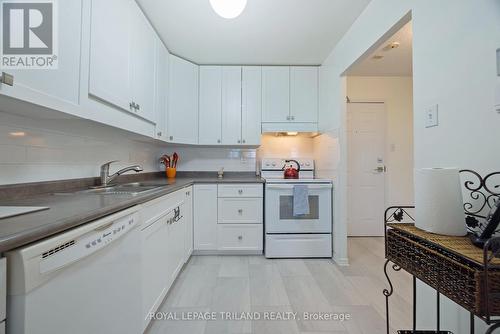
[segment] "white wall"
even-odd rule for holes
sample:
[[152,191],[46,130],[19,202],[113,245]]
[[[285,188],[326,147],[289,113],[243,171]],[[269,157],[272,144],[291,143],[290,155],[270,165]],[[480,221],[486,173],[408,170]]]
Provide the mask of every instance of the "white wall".
[[347,80],[347,94],[352,101],[377,101],[384,102],[386,110],[386,154],[385,163],[388,169],[386,176],[386,205],[413,205],[413,199],[413,100],[412,96],[413,90],[411,77],[365,77],[349,76]]
[[[346,82],[341,77],[345,70],[378,42],[394,32],[393,26],[410,12],[413,21],[414,133],[415,167],[449,166],[467,167],[483,171],[499,170],[500,156],[493,153],[500,138],[499,124],[500,116],[493,111],[496,75],[495,68],[495,51],[500,45],[500,2],[495,0],[442,0],[438,2],[431,0],[372,0],[364,11],[329,56],[321,70],[323,87],[320,118],[323,128],[334,136],[337,130],[341,148],[340,154],[338,195],[345,196],[345,130],[342,125],[345,121],[345,106]],[[457,334],[468,332],[467,325],[468,314],[445,299],[441,325]],[[420,329],[431,328],[436,324],[433,316],[434,299],[420,299],[418,311]],[[425,109],[432,104],[439,104],[440,126],[428,129],[424,127]],[[337,213],[335,218],[345,222],[346,203],[340,198],[336,204]],[[428,288],[418,285],[421,296],[430,294]],[[477,332],[484,332],[483,322],[477,321]]]

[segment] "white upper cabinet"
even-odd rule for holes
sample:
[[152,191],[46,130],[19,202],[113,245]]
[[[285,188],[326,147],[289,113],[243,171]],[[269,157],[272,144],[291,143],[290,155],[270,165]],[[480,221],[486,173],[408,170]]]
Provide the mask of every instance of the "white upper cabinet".
[[259,66],[246,66],[242,68],[242,143],[246,145],[260,145],[261,135],[262,94],[262,68]]
[[194,144],[198,144],[198,83],[199,71],[198,66],[192,63],[172,55],[170,57],[170,65],[169,96],[168,100],[169,104],[168,111],[168,140],[175,143]]
[[118,107],[129,110],[132,102],[131,89],[131,76],[130,69],[131,57],[130,48],[131,40],[130,36],[132,27],[130,23],[132,19],[132,0],[110,0],[108,1],[92,0],[91,27],[89,94],[94,96]]
[[286,66],[271,66],[262,68],[262,122],[288,122],[290,115],[290,68]]
[[14,76],[14,82],[13,87],[0,83],[0,95],[4,95],[53,109],[78,115],[79,111],[77,107],[79,103],[81,41],[82,29],[82,0],[58,1],[58,8],[59,13],[58,46],[56,53],[58,60],[58,69],[42,70],[35,69],[33,70],[25,69],[16,70],[6,69],[1,70]]
[[148,21],[134,0],[133,5],[135,7],[132,19],[133,24],[131,49],[132,57],[132,68],[131,72],[132,84],[132,99],[136,104],[135,112],[140,116],[155,123],[155,105],[154,101],[155,93],[155,85],[156,59],[155,55],[156,45],[155,41],[157,37],[155,32],[150,25]]
[[157,120],[156,127],[156,137],[161,140],[167,141],[167,108],[169,72],[169,52],[158,36],[156,39],[156,47],[157,51],[156,56],[156,83],[155,87],[156,119]]
[[152,122],[155,122],[154,99],[155,67],[155,34],[135,1],[129,0],[116,0],[102,1],[92,0],[91,24],[89,94],[97,98]]
[[227,145],[237,145],[242,144],[241,133],[241,67],[237,66],[224,66],[222,69],[222,144]]
[[222,66],[200,66],[199,105],[199,144],[208,145],[217,145],[222,143],[222,131],[221,127],[222,121]]
[[318,87],[319,83],[317,67],[309,67],[303,66],[301,67],[290,67],[290,97],[291,101],[290,108],[290,112],[291,120],[295,122],[318,122],[318,111],[319,91]]

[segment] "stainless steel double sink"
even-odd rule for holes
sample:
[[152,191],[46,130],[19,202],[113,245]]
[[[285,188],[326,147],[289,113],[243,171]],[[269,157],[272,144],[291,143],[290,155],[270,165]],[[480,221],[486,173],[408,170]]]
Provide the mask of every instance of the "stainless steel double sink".
[[145,183],[135,182],[137,183],[129,183],[120,185],[116,185],[105,187],[98,187],[70,192],[56,193],[54,195],[67,195],[84,194],[107,195],[128,195],[135,196],[140,194],[144,194],[149,192],[153,192],[166,185],[157,185]]

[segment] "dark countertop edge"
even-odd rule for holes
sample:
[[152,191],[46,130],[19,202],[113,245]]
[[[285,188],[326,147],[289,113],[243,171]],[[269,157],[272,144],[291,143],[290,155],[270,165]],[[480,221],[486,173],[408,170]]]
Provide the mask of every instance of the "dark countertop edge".
[[144,195],[139,195],[126,199],[115,205],[104,208],[94,211],[90,214],[69,217],[46,224],[41,224],[40,227],[22,231],[16,234],[12,234],[4,238],[0,238],[0,253],[4,253],[20,247],[26,246],[30,244],[94,221],[124,210],[153,200],[193,185],[198,184],[216,184],[247,183],[264,184],[265,180],[257,176],[253,178],[242,178],[240,179],[227,177],[226,179],[210,178],[203,180],[203,177],[183,182],[181,179],[179,184],[174,184],[158,187],[158,190]]

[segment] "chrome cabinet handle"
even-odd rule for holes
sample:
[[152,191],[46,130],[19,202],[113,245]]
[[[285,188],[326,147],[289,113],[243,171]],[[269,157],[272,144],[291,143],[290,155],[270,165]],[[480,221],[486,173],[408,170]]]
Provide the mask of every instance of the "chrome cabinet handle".
[[242,240],[243,238],[244,237],[240,235],[239,237],[238,235],[238,240]]
[[221,140],[219,139],[218,138],[217,143],[221,143]]
[[242,140],[242,143],[246,143],[246,140]]
[[239,189],[238,192],[240,195],[244,192],[243,191],[242,189]]
[[290,120],[290,116],[287,116],[286,119],[287,120],[289,121]]
[[162,136],[162,132],[161,131],[156,134],[160,137]]
[[295,120],[295,116],[291,116],[291,120]]
[[173,136],[171,136],[170,135],[169,140],[173,140]]
[[242,215],[243,211],[243,209],[239,209],[238,211],[239,215]]
[[241,142],[241,140],[238,140],[237,143],[240,144]]
[[130,102],[129,105],[130,109],[135,109],[135,103],[134,102]]
[[140,111],[140,105],[138,104],[136,104],[136,110],[139,111]]

